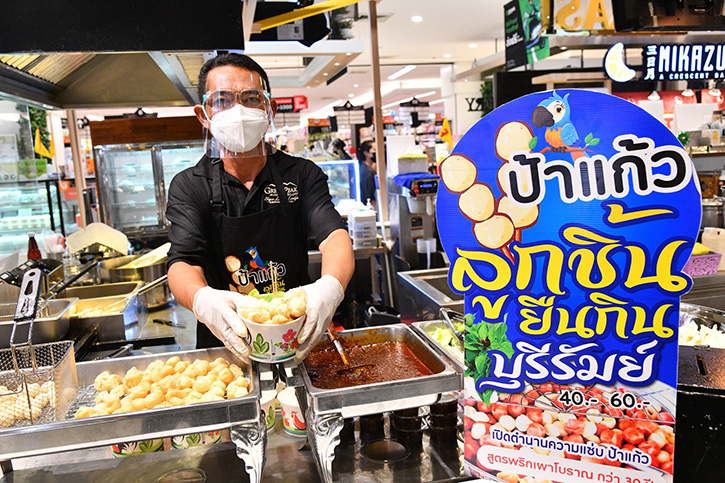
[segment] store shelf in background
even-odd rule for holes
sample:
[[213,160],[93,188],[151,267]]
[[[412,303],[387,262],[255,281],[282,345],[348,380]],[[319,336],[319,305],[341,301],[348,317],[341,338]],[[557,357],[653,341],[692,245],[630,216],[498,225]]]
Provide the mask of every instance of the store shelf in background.
[[61,198],[58,186],[59,180],[47,177],[30,181],[4,182],[0,184],[0,257],[18,251],[25,251],[27,247],[27,231],[33,231],[39,234],[45,230],[61,233],[65,230],[64,220],[61,205]]

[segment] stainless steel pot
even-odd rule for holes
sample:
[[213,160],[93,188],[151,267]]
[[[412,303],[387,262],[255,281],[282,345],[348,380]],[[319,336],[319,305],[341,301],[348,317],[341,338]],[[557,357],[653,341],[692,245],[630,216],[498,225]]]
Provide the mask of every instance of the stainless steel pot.
[[[98,263],[98,275],[101,283],[108,282],[141,281],[145,283],[150,283],[155,281],[167,273],[166,259],[148,266],[136,268],[119,268],[140,257],[139,255],[131,255],[121,257],[104,260]],[[144,293],[140,293],[137,300],[139,307],[150,310],[162,307],[170,303],[173,299],[167,281]]]
[[723,203],[721,199],[718,198],[702,199],[702,212],[701,227],[714,227],[723,228]]

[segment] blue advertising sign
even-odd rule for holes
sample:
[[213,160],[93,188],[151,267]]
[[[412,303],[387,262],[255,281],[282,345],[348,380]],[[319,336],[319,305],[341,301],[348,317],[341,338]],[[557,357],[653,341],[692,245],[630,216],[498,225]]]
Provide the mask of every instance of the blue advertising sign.
[[465,340],[466,384],[465,437],[466,468],[469,473],[496,481],[524,481],[525,476],[558,482],[597,481],[672,481],[674,447],[679,299],[693,284],[683,271],[698,233],[700,222],[700,197],[693,163],[674,135],[660,122],[632,103],[609,95],[581,90],[559,90],[528,95],[496,109],[471,128],[438,167],[443,186],[438,191],[437,216],[441,241],[450,261],[449,286],[464,296],[467,325]]

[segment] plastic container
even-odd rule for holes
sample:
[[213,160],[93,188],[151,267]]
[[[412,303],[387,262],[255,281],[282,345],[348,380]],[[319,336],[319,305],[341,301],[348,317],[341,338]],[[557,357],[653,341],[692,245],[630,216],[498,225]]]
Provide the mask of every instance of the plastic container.
[[378,246],[378,241],[376,237],[372,239],[353,239],[353,249],[368,248],[374,248]]
[[397,157],[398,174],[413,173],[423,172],[424,173],[428,171],[428,157],[424,154],[408,153]]
[[[716,253],[722,254],[725,253],[725,229],[710,227],[705,227],[702,236],[702,243],[711,250]],[[718,270],[725,270],[725,257],[721,257],[718,268]]]
[[348,214],[348,232],[353,239],[375,239],[377,236],[376,215],[375,211],[367,210],[361,211],[353,211]]
[[683,269],[684,272],[693,277],[712,275],[717,273],[720,263],[723,257],[719,252],[710,254],[691,256]]

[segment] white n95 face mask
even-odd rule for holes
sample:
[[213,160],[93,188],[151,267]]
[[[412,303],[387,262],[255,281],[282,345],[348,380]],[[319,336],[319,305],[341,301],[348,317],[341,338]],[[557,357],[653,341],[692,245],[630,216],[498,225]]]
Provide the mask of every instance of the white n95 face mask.
[[246,152],[252,150],[263,138],[269,126],[269,119],[265,111],[254,108],[250,108],[237,104],[231,108],[220,112],[213,116],[210,123],[210,130],[215,139],[226,149],[233,152]]

